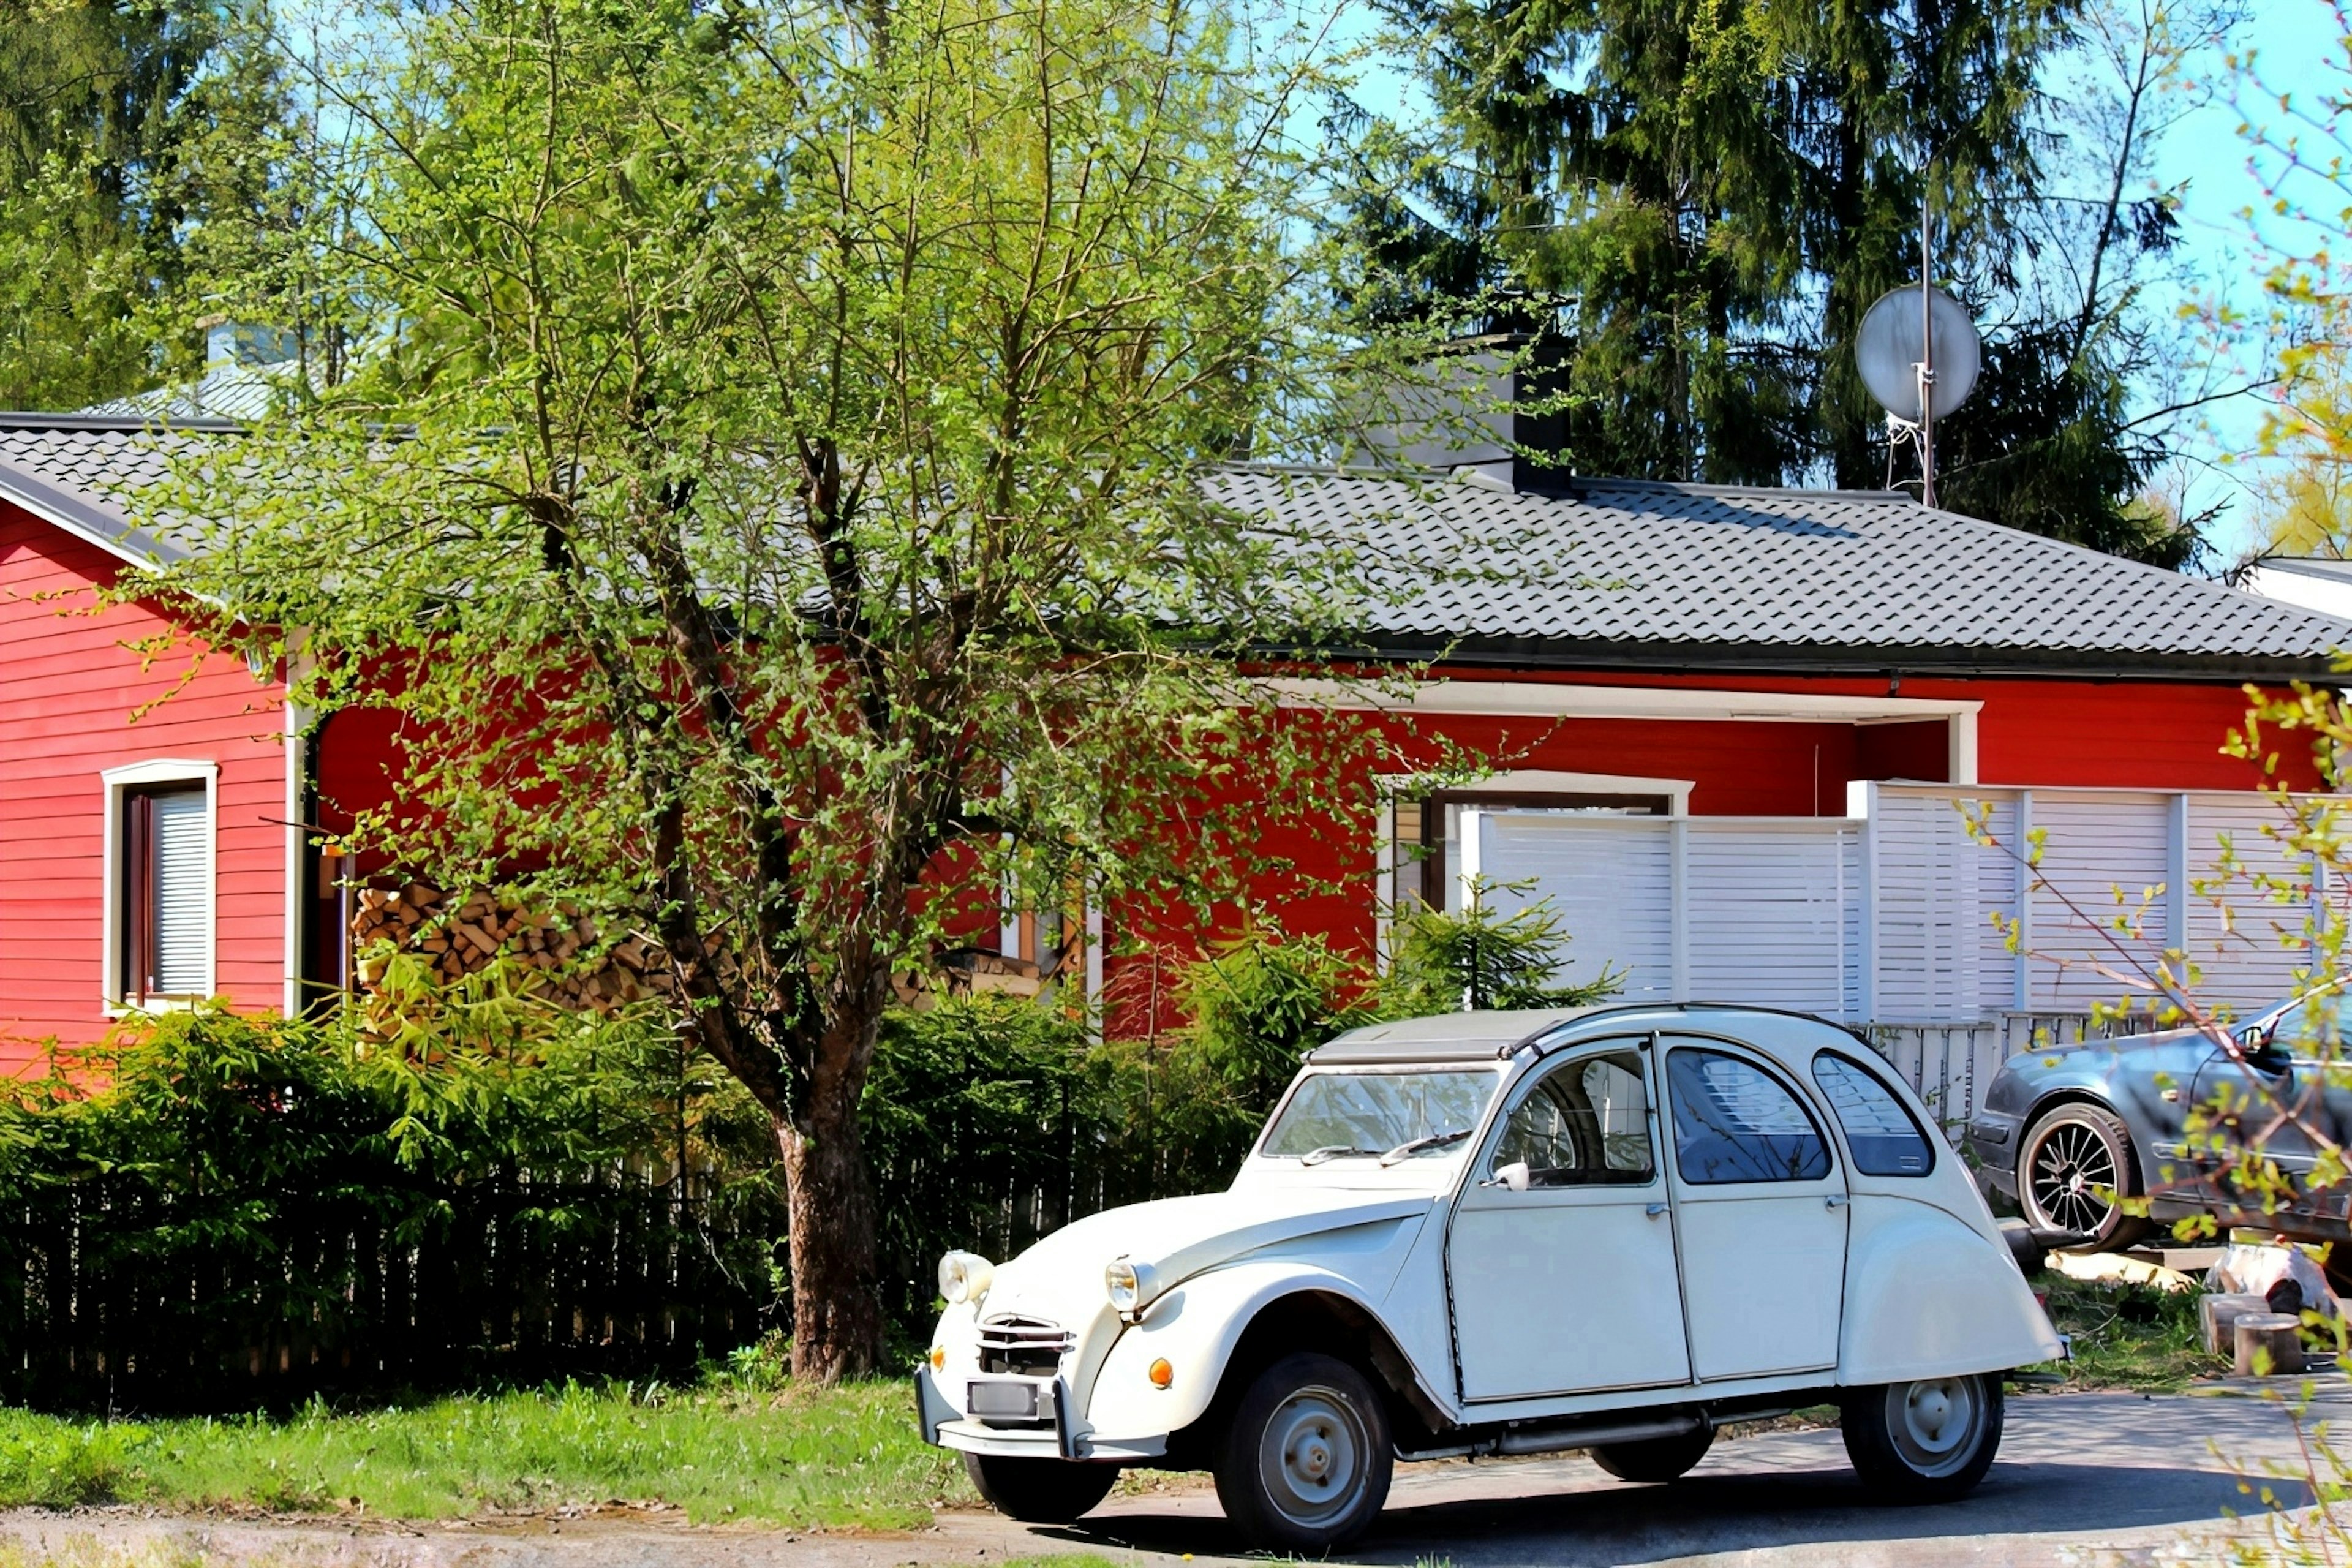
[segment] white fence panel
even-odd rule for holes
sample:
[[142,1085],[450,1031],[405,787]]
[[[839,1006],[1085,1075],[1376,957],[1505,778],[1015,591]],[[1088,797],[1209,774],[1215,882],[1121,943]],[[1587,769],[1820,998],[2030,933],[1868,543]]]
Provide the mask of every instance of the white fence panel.
[[2189,798],[2185,847],[2187,948],[2199,972],[2200,998],[2242,1010],[2259,1007],[2294,994],[2296,969],[2308,963],[2313,907],[2310,859],[2282,841],[2281,832],[2292,832],[2291,818],[2268,798]]
[[[2134,994],[2144,999],[2154,992],[2153,984],[2127,977],[2156,973],[2168,939],[2166,897],[2171,868],[2172,797],[2156,795],[2045,792],[2032,796],[2032,826],[2045,835],[2038,875],[2048,884],[2032,893],[2029,931],[2029,1006],[2038,1010],[2077,1012]],[[2137,931],[2118,931],[2118,922],[2137,924]]]
[[1696,818],[1687,820],[1685,847],[1688,972],[1691,996],[1784,1007],[1834,1016],[1849,1016],[1859,955],[1852,938],[1850,913],[1859,905],[1860,829],[1840,819],[1769,821]]
[[1624,973],[1624,998],[1672,999],[1675,992],[1673,822],[1665,818],[1581,818],[1554,815],[1485,811],[1464,813],[1465,845],[1475,834],[1477,861],[1464,866],[1499,883],[1531,883],[1523,890],[1498,889],[1491,899],[1503,912],[1548,897],[1570,938],[1562,981],[1573,983],[1598,977],[1606,964]]
[[2016,960],[1991,915],[2015,913],[2017,799],[1990,792],[1969,802],[1990,807],[1984,822],[1999,847],[1979,844],[1958,799],[1947,793],[1875,791],[1870,828],[1874,843],[1874,1014],[1877,1018],[1939,1022],[1972,1019],[2014,1004]]

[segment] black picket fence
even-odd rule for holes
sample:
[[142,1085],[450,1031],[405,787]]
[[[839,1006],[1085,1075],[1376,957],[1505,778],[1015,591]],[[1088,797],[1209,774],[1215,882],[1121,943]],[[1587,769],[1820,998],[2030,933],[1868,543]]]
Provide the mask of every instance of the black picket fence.
[[711,1202],[622,1169],[541,1183],[524,1173],[432,1192],[240,1194],[247,1205],[268,1205],[266,1226],[224,1228],[212,1204],[158,1194],[151,1181],[95,1175],[8,1212],[0,1240],[0,1399],[46,1408],[145,1411],[287,1407],[312,1398],[605,1377],[680,1379],[774,1327],[781,1305],[766,1269],[770,1238],[742,1234],[713,1214]]

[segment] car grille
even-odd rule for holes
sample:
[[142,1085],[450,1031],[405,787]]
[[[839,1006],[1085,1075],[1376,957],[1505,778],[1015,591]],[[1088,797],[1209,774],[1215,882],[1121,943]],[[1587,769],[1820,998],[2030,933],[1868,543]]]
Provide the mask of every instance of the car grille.
[[1074,1337],[1057,1324],[1034,1319],[1009,1315],[979,1325],[980,1363],[982,1372],[1049,1377],[1058,1371],[1061,1359],[1074,1345]]

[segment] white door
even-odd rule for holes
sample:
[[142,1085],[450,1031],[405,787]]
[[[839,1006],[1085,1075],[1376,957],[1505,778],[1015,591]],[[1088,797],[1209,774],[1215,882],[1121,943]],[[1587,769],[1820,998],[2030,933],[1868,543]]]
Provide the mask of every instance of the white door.
[[1696,1377],[1704,1382],[1830,1368],[1837,1363],[1847,1233],[1847,1189],[1827,1138],[1800,1095],[1758,1058],[1722,1042],[1667,1037],[1662,1041],[1673,1131],[1675,1201],[1685,1311]]
[[1448,1272],[1464,1397],[1475,1401],[1688,1383],[1690,1375],[1678,1287],[1673,1217],[1663,1165],[1648,1040],[1623,1039],[1580,1047],[1545,1067],[1521,1088],[1494,1142],[1477,1159],[1451,1225]]

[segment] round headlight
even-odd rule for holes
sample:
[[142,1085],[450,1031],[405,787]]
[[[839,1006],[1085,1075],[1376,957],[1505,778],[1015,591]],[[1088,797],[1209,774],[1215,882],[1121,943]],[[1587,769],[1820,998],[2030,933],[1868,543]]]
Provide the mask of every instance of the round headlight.
[[950,1251],[942,1258],[939,1266],[938,1279],[940,1295],[950,1304],[960,1304],[983,1297],[992,1278],[992,1265],[982,1256],[963,1251]]
[[1142,1281],[1137,1266],[1123,1258],[1111,1263],[1106,1268],[1105,1278],[1108,1298],[1115,1310],[1124,1313],[1135,1310],[1139,1302],[1142,1288]]

